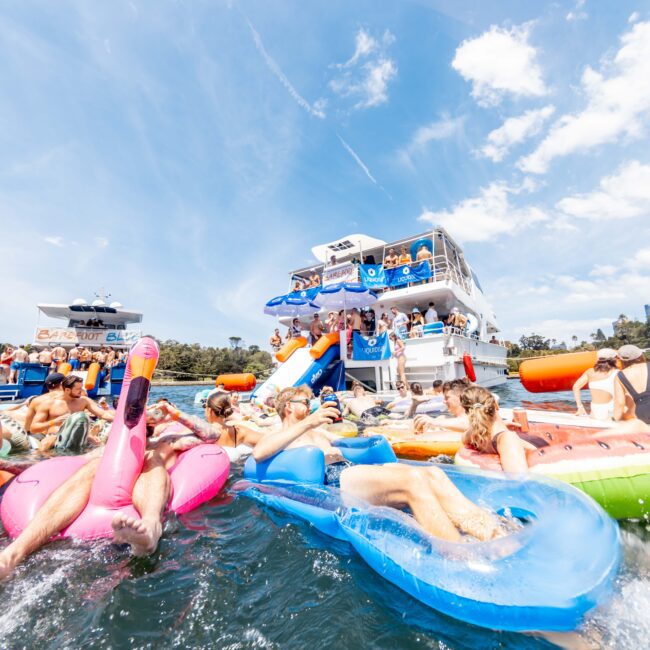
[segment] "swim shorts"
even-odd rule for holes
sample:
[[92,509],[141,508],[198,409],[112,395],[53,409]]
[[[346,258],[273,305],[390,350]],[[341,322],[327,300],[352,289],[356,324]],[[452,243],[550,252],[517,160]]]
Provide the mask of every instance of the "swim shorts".
[[15,420],[8,416],[0,413],[0,424],[2,425],[2,429],[10,433],[10,440],[12,451],[16,452],[21,451],[26,451],[30,449],[29,437],[23,426]]
[[334,487],[340,487],[340,476],[343,470],[351,466],[353,464],[349,461],[340,461],[326,465],[325,484]]
[[372,407],[364,411],[361,415],[359,419],[363,424],[370,425],[377,425],[379,416],[385,416],[387,417],[392,413],[379,404],[378,406]]
[[90,417],[84,412],[72,413],[65,421],[58,432],[55,447],[57,449],[63,449],[71,451],[81,451],[86,441],[90,426]]

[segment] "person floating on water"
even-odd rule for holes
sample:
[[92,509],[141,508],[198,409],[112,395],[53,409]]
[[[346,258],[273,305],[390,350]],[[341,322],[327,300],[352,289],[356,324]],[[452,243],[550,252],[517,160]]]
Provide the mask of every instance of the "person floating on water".
[[441,470],[435,467],[422,467],[396,463],[381,465],[352,465],[331,442],[333,437],[320,427],[331,423],[339,417],[339,411],[328,401],[310,415],[311,390],[305,386],[281,390],[276,402],[282,423],[281,429],[262,437],[253,450],[253,456],[258,463],[267,460],[282,450],[306,446],[316,446],[324,452],[326,465],[326,484],[340,488],[342,495],[363,499],[373,505],[386,506],[402,509],[408,507],[424,530],[433,536],[450,541],[459,541],[462,532],[484,541],[504,535],[498,517],[475,505],[460,492]]

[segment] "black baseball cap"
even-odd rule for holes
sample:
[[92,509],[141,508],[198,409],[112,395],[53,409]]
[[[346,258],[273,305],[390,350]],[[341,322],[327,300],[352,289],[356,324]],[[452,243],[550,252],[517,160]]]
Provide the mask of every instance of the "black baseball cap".
[[45,380],[44,384],[46,389],[46,392],[51,390],[60,386],[63,381],[65,377],[62,373],[55,372],[48,375]]

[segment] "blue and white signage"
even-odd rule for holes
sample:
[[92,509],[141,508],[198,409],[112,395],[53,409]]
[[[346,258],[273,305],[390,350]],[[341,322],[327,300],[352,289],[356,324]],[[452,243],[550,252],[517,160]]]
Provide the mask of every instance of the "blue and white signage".
[[390,350],[388,340],[388,334],[385,332],[377,336],[371,337],[365,337],[354,331],[353,340],[353,353],[352,358],[355,360],[384,360],[390,358]]

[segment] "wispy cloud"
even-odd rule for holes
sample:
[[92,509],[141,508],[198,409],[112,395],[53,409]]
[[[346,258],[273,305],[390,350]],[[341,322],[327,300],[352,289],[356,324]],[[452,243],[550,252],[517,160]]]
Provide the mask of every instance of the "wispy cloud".
[[586,193],[578,194],[564,198],[557,203],[556,207],[562,212],[569,216],[591,219],[617,219],[644,216],[650,216],[650,165],[644,165],[635,160],[625,164],[614,174],[601,179],[599,189]]
[[530,110],[519,116],[507,118],[502,126],[489,133],[486,144],[481,149],[479,153],[495,162],[499,162],[506,156],[512,146],[519,144],[539,133],[544,123],[555,111],[554,106],[550,105],[543,108]]
[[472,95],[482,106],[497,105],[507,93],[517,96],[542,96],[548,92],[542,76],[542,71],[537,61],[537,51],[529,42],[531,23],[509,29],[492,26],[488,31],[477,37],[463,41],[457,49],[451,66],[472,84]]
[[519,161],[518,166],[525,172],[542,174],[547,171],[551,162],[556,158],[578,152],[585,152],[599,145],[614,142],[622,136],[638,139],[646,134],[646,126],[650,112],[650,22],[637,23],[621,39],[622,45],[612,61],[604,62],[599,72],[588,66],[583,73],[581,81],[587,104],[583,111],[573,114],[565,114],[553,124],[547,136],[533,152]]
[[431,142],[443,140],[451,137],[462,131],[464,121],[464,117],[452,118],[444,115],[442,118],[427,125],[418,128],[414,133],[405,147],[398,152],[398,156],[401,161],[407,165],[411,165],[413,156],[424,151]]
[[426,209],[417,219],[435,225],[440,225],[449,230],[452,235],[462,241],[471,242],[479,242],[493,240],[504,234],[512,235],[531,226],[536,223],[548,220],[549,216],[540,208],[533,206],[518,207],[511,204],[510,199],[511,195],[520,193],[524,189],[511,187],[503,182],[495,182],[481,189],[479,196],[463,200],[450,209],[434,212]]
[[391,81],[396,78],[398,70],[394,60],[388,56],[387,51],[389,47],[395,40],[390,31],[386,30],[380,38],[374,38],[365,29],[360,29],[357,33],[355,39],[355,50],[352,56],[345,62],[341,64],[335,64],[331,66],[339,71],[339,75],[330,81],[329,86],[334,92],[342,97],[350,97],[356,100],[353,109],[363,109],[378,106],[388,101],[388,86]]
[[568,12],[566,16],[566,21],[572,22],[586,19],[588,16],[587,12],[583,9],[586,3],[586,0],[576,0],[574,9]]
[[51,245],[59,247],[63,247],[65,245],[63,236],[46,236],[45,238],[44,236],[44,241]]
[[248,18],[244,16],[252,35],[256,47],[262,56],[266,64],[271,71],[278,79],[296,102],[299,105],[312,116],[323,119],[327,116],[324,110],[324,104],[321,99],[312,105],[299,93],[289,80],[275,60],[268,54],[263,43],[260,35]]
[[346,151],[350,154],[357,164],[363,171],[369,180],[374,184],[378,184],[376,180],[366,165],[352,148],[341,136],[337,134],[339,139]]

